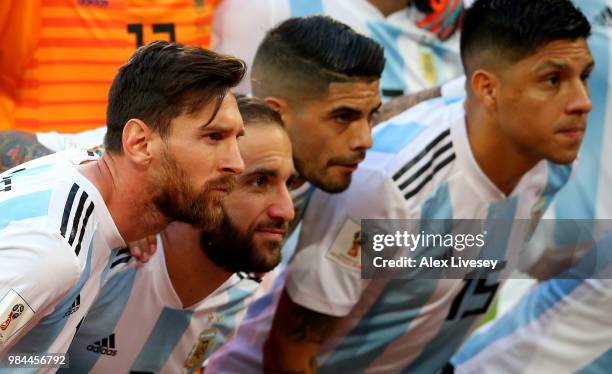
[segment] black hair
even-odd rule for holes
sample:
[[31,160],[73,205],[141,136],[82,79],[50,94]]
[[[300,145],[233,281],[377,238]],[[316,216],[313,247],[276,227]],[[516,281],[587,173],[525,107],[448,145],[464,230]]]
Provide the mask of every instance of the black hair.
[[329,84],[333,82],[372,81],[380,79],[385,63],[383,47],[373,40],[354,31],[349,26],[325,16],[311,16],[300,18],[293,18],[285,21],[268,32],[259,47],[254,58],[251,80],[254,94],[259,97],[274,96],[290,99],[298,97],[303,98],[318,97],[327,91]]
[[465,13],[462,26],[460,44],[461,56],[465,72],[469,75],[475,70],[481,67],[477,57],[485,52],[490,53],[496,57],[496,63],[502,62],[513,63],[535,53],[537,49],[550,42],[563,39],[574,40],[580,38],[587,38],[590,34],[590,25],[583,13],[574,6],[570,0],[477,0]]

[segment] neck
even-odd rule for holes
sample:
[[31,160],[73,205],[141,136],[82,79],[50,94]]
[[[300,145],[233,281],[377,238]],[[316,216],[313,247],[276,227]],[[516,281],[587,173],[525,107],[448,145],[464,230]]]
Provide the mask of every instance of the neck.
[[184,308],[194,305],[207,297],[225,282],[233,274],[224,270],[211,262],[200,247],[199,231],[187,224],[172,222],[162,233],[167,270],[173,286],[179,297]]
[[410,1],[408,0],[367,0],[374,6],[386,17],[400,10],[405,8],[409,5]]
[[78,170],[97,188],[106,204],[116,226],[125,242],[131,242],[159,232],[170,222],[157,210],[152,207],[150,193],[147,189],[146,176],[124,158],[120,156],[114,156],[106,152],[102,158],[94,162],[89,162],[78,166]]
[[495,119],[482,107],[468,98],[466,102],[466,112],[467,134],[471,150],[476,162],[483,172],[499,190],[503,192],[506,196],[510,195],[519,182],[523,175],[535,166],[539,160],[529,156],[508,139]]

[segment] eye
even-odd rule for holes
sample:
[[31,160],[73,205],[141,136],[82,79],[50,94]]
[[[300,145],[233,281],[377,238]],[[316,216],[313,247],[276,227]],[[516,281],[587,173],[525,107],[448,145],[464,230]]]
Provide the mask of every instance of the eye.
[[560,78],[558,74],[554,74],[550,75],[545,78],[545,82],[550,86],[554,87],[558,86],[560,82]]
[[587,83],[590,77],[591,73],[591,72],[586,72],[581,75],[581,80],[586,83],[586,81]]
[[340,124],[341,124],[345,125],[350,123],[351,121],[351,116],[347,114],[341,114],[334,117],[334,121]]
[[251,184],[256,187],[261,187],[265,186],[268,180],[268,179],[266,176],[260,175],[258,176],[257,176],[252,180]]
[[205,137],[210,140],[213,141],[219,141],[223,139],[223,138],[222,134],[217,132],[212,132],[214,133],[207,133]]

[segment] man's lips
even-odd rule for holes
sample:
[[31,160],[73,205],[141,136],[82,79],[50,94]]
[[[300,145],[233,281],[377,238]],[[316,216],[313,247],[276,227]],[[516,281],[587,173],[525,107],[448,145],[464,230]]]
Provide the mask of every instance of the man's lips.
[[580,141],[582,138],[585,132],[586,126],[584,125],[570,125],[572,126],[567,126],[558,130],[557,133],[561,135],[569,138],[575,141]]
[[285,234],[287,230],[286,229],[278,228],[260,228],[255,231],[261,232],[265,232],[283,235]]
[[356,170],[359,164],[357,163],[353,163],[355,164],[336,164],[332,165],[335,166],[347,169],[348,170],[352,171]]
[[360,158],[354,161],[352,160],[348,162],[332,162],[333,167],[334,166],[337,166],[345,168],[352,170],[355,170],[364,159],[365,158]]
[[255,232],[261,236],[262,236],[267,239],[270,240],[282,241],[287,231],[286,229],[280,228],[260,228],[255,230]]
[[211,191],[215,192],[222,195],[227,195],[232,192],[232,187],[228,186],[225,187],[219,186],[212,188]]

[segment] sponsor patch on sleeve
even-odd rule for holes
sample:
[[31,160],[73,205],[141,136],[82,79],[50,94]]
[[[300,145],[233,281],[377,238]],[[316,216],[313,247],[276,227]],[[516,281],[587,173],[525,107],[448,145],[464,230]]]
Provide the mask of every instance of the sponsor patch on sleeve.
[[348,219],[344,224],[328,252],[326,257],[339,265],[351,270],[357,271],[361,271],[361,226],[353,221]]
[[10,289],[3,297],[0,301],[0,344],[4,343],[14,335],[31,320],[35,313],[25,301],[14,289]]

